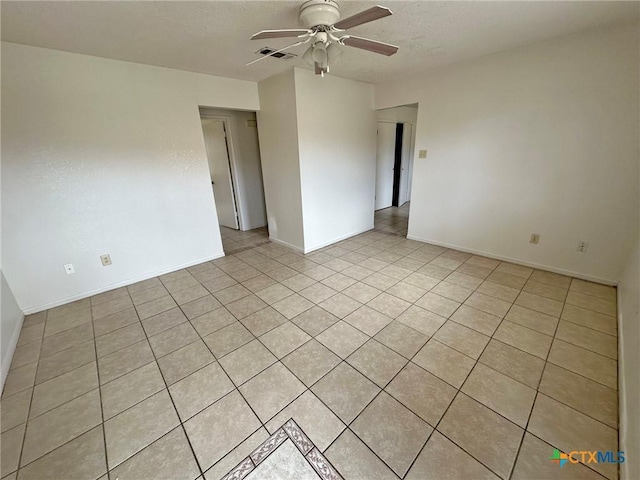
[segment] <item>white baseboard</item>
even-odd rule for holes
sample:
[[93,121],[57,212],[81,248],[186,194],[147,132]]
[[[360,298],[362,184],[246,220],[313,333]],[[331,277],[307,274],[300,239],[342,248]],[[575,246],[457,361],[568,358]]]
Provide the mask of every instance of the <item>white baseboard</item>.
[[3,390],[4,386],[17,345],[24,321],[25,316],[23,312],[20,319],[17,324],[15,329],[12,333],[10,342],[6,350],[2,352],[1,367],[0,392]]
[[304,253],[306,254],[333,244],[347,239],[365,232],[372,230],[374,227],[373,223],[365,229],[354,231],[345,235],[335,238],[329,241],[318,244],[312,247],[306,248],[304,249]]
[[292,249],[298,252],[303,253],[304,253],[304,249],[300,247],[281,240],[275,237],[269,236],[269,240],[275,243]]
[[483,256],[494,259],[548,271],[589,281],[609,285],[616,286],[619,281],[596,277],[551,266],[496,254],[495,253],[472,249],[461,246],[433,240],[420,238],[412,235],[407,235],[407,239],[444,247]]
[[204,258],[191,262],[148,273],[143,275],[130,278],[119,282],[64,298],[40,305],[27,307],[23,310],[25,315],[35,313],[79,300],[111,290],[159,276],[168,273],[217,259],[225,256],[224,253]]

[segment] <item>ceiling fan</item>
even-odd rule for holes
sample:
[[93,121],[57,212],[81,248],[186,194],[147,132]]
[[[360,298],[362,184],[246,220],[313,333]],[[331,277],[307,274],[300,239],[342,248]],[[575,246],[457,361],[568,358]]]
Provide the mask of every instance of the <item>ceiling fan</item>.
[[311,45],[301,57],[314,66],[316,75],[324,76],[329,70],[329,61],[335,62],[342,53],[342,46],[349,46],[388,56],[395,54],[398,50],[398,46],[351,35],[340,35],[346,30],[393,14],[389,7],[375,6],[347,18],[340,20],[340,13],[338,4],[332,0],[308,0],[301,5],[299,13],[299,19],[306,28],[270,30],[264,30],[252,35],[251,40],[282,38],[299,38],[297,42],[270,53],[247,64],[249,65],[294,47],[311,42]]

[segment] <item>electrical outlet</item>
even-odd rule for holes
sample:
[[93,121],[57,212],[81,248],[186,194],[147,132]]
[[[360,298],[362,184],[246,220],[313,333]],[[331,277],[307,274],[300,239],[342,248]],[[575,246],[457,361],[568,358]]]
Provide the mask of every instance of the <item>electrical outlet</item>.
[[65,271],[67,274],[68,275],[74,274],[75,272],[75,270],[73,264],[65,264],[64,267]]
[[587,250],[588,246],[588,242],[582,241],[581,240],[578,244],[577,249],[578,252],[584,252]]
[[530,239],[530,243],[534,244],[538,244],[540,239],[540,234],[534,233],[532,233]]
[[103,266],[108,266],[112,264],[112,262],[109,254],[105,254],[100,256],[101,261]]
[[419,150],[419,158],[426,158],[427,156],[427,150]]

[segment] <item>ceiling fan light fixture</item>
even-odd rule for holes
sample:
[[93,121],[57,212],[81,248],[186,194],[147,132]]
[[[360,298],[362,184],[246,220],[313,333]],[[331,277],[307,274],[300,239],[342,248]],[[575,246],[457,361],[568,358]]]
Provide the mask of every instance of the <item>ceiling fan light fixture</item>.
[[343,48],[336,43],[331,43],[327,49],[328,58],[330,63],[334,65],[340,60],[343,54]]
[[343,53],[342,47],[353,47],[387,56],[397,53],[398,47],[386,43],[350,35],[336,36],[338,32],[383,18],[392,14],[390,9],[378,5],[341,20],[339,7],[335,0],[307,0],[301,6],[299,14],[299,21],[307,28],[264,30],[253,35],[251,40],[273,38],[297,38],[298,41],[246,64],[251,65],[269,56],[275,56],[288,49],[311,42],[313,43],[305,52],[302,57],[307,63],[314,67],[315,73],[322,76],[329,72],[329,63],[334,64],[338,61]]
[[337,22],[340,18],[340,13],[338,4],[334,1],[330,0],[308,0],[301,5],[299,13],[299,18],[304,25],[308,25],[308,28],[319,26],[330,26]]
[[314,66],[314,62],[312,54],[313,54],[313,46],[312,44],[305,52],[301,57],[305,62],[311,66]]
[[313,46],[312,57],[313,61],[320,65],[324,65],[328,64],[328,58],[329,60],[326,44],[322,42],[316,42]]

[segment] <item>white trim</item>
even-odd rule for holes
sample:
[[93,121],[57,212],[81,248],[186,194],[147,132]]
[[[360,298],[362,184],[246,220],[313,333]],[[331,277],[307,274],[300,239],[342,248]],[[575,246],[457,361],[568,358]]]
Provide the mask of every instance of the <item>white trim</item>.
[[301,253],[305,253],[304,249],[300,247],[294,245],[271,236],[269,236],[269,240],[275,243],[292,249],[296,251]]
[[312,252],[341,241],[374,229],[373,222],[370,226],[362,230],[353,232],[320,244],[309,248],[305,248],[304,251],[305,254]]
[[186,268],[217,259],[225,256],[224,252],[221,254],[208,257],[194,261],[153,272],[112,284],[93,290],[62,299],[36,306],[28,307],[24,309],[24,314],[28,315],[69,303],[78,300],[121,287],[126,286],[162,275],[168,273]]
[[407,239],[458,250],[463,252],[475,254],[498,260],[504,261],[529,267],[536,268],[589,281],[612,286],[617,286],[619,282],[614,280],[600,278],[551,266],[495,254],[490,252],[486,252],[443,242],[427,239],[420,238],[412,235],[407,235]]
[[9,372],[10,367],[17,345],[25,318],[25,314],[21,312],[21,318],[17,324],[16,328],[12,334],[10,342],[6,351],[3,352],[3,356],[1,360],[1,371],[0,388],[0,392],[3,391],[7,376]]

